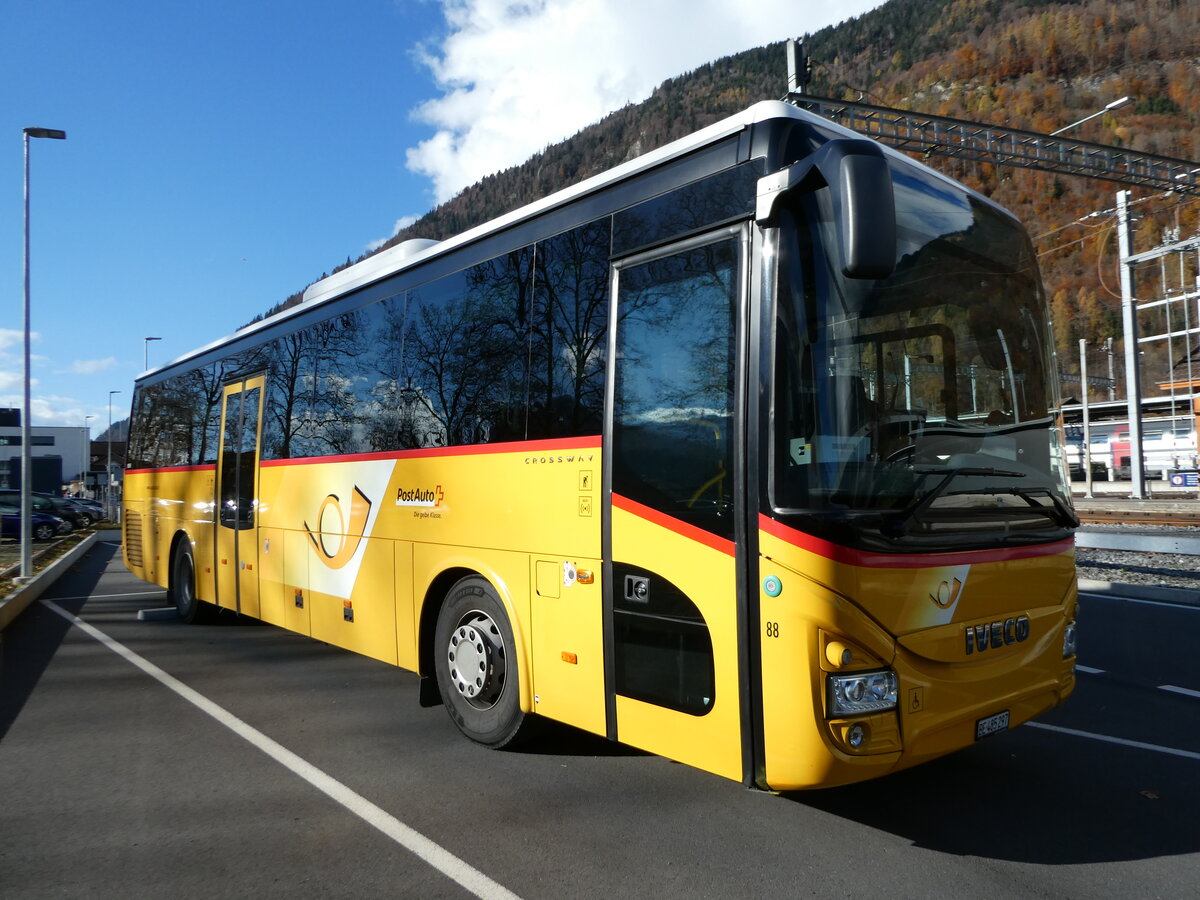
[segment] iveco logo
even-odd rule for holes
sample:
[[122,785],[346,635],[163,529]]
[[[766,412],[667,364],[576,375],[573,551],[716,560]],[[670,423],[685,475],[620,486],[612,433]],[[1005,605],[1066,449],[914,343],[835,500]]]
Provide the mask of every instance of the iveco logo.
[[1028,616],[1023,615],[981,625],[965,626],[965,651],[967,655],[1022,642],[1028,639],[1030,632],[1030,622]]

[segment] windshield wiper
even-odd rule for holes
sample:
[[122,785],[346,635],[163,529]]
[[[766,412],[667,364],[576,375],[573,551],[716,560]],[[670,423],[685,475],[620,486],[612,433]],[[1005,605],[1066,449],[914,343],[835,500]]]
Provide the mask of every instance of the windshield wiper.
[[[986,467],[960,467],[947,469],[943,467],[913,467],[912,471],[918,475],[945,475],[934,488],[899,512],[882,530],[886,533],[894,535],[902,534],[910,521],[920,513],[924,512],[936,499],[942,495],[953,480],[960,476],[993,476],[1023,478],[1025,473]],[[1018,489],[1007,488],[1003,491],[1017,492],[1020,496]]]
[[[1027,502],[1029,506],[1045,514],[1058,524],[1064,527],[1075,528],[1080,525],[1080,520],[1057,492],[1049,488],[1026,488],[1009,487],[1001,489],[987,489],[985,493],[1008,493],[1019,497]],[[1046,495],[1051,501],[1051,507],[1047,507],[1040,503],[1036,502],[1034,498],[1040,495]]]

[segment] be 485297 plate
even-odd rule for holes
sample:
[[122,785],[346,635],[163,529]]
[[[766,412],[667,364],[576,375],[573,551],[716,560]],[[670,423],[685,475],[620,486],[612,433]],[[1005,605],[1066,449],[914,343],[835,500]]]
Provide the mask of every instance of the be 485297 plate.
[[1010,712],[1006,709],[1005,711],[977,720],[975,738],[978,740],[1007,730],[1009,726]]

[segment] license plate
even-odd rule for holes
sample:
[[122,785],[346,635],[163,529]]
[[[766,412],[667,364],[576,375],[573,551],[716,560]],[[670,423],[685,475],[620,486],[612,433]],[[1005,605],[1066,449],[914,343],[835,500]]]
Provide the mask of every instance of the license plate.
[[980,740],[984,738],[1000,732],[1006,731],[1009,726],[1010,713],[1007,710],[979,720],[976,722],[976,740]]

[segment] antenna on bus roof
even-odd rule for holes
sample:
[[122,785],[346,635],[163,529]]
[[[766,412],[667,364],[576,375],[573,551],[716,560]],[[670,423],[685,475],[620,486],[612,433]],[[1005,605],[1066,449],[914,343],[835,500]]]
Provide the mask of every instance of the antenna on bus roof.
[[811,77],[811,60],[809,56],[803,39],[789,39],[786,43],[786,49],[788,69],[788,92],[789,98],[793,95],[807,93],[807,87]]

